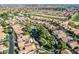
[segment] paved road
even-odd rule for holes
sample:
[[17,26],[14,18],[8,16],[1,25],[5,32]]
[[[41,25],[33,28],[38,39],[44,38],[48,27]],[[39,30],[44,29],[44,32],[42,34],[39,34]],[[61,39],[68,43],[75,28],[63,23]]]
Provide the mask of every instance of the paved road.
[[7,53],[12,54],[13,54],[14,50],[14,43],[13,34],[12,29],[13,31],[12,27],[8,27],[9,30],[10,28],[11,32],[8,32],[9,36],[9,52]]

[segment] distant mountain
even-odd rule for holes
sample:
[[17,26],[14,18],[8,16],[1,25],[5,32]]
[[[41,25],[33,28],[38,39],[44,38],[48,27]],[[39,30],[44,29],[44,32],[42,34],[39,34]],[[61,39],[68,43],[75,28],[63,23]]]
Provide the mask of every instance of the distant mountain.
[[39,7],[37,8],[45,7],[43,8],[47,7],[45,8],[52,7],[50,8],[57,7],[75,7],[79,8],[79,4],[0,4],[0,7]]

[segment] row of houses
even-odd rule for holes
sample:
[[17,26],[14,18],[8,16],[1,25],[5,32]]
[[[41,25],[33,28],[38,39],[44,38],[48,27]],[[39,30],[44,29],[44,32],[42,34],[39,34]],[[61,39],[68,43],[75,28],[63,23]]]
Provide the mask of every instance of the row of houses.
[[6,42],[4,42],[7,34],[3,32],[4,30],[4,29],[1,25],[0,27],[0,53],[3,53],[4,50],[7,50],[7,47],[3,44]]
[[39,10],[41,9],[37,9],[35,10],[31,10],[31,13],[43,14],[46,15],[55,16],[64,17],[68,17],[70,15],[71,17],[74,13],[74,11],[69,11],[63,10],[65,11],[59,10],[61,11],[53,10],[46,10],[48,9],[44,10],[46,9]]
[[31,53],[36,53],[35,50],[36,52],[36,47],[34,43],[33,44],[33,40],[32,37],[28,34],[24,34],[24,32],[22,30],[23,27],[19,24],[16,24],[12,26],[17,36],[17,41],[19,49],[19,54],[27,54],[33,52]]
[[61,22],[59,25],[63,27],[68,30],[72,31],[73,32],[77,35],[79,35],[79,29],[73,28],[67,24],[69,23],[67,22]]
[[61,50],[61,53],[64,54],[79,54],[79,43],[77,41],[73,40],[72,39],[69,43],[68,41],[68,45],[72,48],[72,50],[66,49]]
[[[64,32],[61,30],[55,30],[54,33],[58,35],[58,37],[62,39],[63,41],[67,43],[68,47],[69,47],[73,50],[71,51],[68,49],[64,49],[60,52],[63,54],[73,54],[71,53],[75,54],[75,53],[79,54],[79,42],[77,40],[73,40],[75,39],[69,36]],[[59,25],[62,26],[66,29],[68,29],[68,24],[65,22]]]
[[[52,30],[54,32],[54,34],[56,34],[58,36],[58,38],[61,38],[62,40],[68,44],[68,47],[70,47],[75,52],[70,51],[69,49],[63,49],[61,52],[62,54],[72,54],[72,53],[78,53],[79,52],[79,48],[78,47],[79,47],[79,43],[71,37],[67,35],[67,34],[63,31],[62,30],[58,30],[57,27],[49,24],[49,23],[45,23],[45,26],[49,29]],[[67,24],[64,23],[64,24],[60,24],[60,25],[64,25],[65,29],[67,28]],[[39,22],[38,22],[39,23]],[[65,24],[65,25],[64,24]]]

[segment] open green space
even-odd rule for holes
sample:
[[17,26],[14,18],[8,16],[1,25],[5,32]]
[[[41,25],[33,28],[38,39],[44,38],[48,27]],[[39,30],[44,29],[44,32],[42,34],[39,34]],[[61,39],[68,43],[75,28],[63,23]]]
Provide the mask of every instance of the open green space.
[[45,18],[56,19],[63,19],[63,18],[55,16],[44,15],[40,14],[28,13],[27,12],[28,15],[33,16],[37,16]]
[[73,21],[78,22],[79,22],[79,14],[77,15],[73,18]]
[[67,24],[73,28],[76,28],[76,24],[73,22],[71,21]]

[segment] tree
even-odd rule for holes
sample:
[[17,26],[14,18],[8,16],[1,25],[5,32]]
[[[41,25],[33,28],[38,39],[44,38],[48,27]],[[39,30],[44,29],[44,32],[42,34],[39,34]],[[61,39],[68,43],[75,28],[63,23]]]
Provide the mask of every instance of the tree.
[[1,26],[5,27],[5,26],[9,25],[4,21],[0,21]]
[[7,54],[8,52],[8,50],[4,50],[3,53],[3,54]]
[[76,28],[76,24],[73,22],[70,22],[67,24],[73,28]]
[[61,43],[62,49],[65,48],[67,48],[67,46],[65,42],[63,40]]

